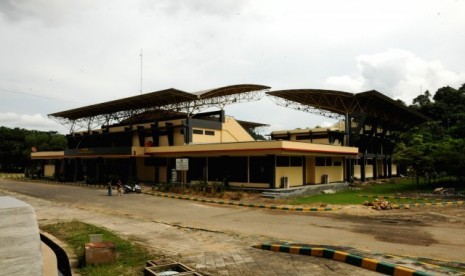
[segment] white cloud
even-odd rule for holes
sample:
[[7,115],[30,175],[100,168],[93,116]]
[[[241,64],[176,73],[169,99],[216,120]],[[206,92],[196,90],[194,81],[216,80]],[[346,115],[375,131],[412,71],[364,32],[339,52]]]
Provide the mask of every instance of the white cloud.
[[28,115],[30,114],[21,114],[10,112],[6,113],[0,113],[0,125],[11,128],[17,128],[15,127],[21,128],[48,131],[52,130],[57,131],[63,130],[57,123],[45,117],[40,114]]
[[360,92],[373,89],[383,93],[395,99],[400,99],[410,104],[413,98],[427,90],[434,94],[438,88],[448,85],[454,87],[458,87],[465,82],[465,72],[454,72],[446,69],[440,61],[435,60],[431,61],[427,61],[406,50],[400,49],[390,49],[386,51],[369,55],[361,55],[355,58],[356,62],[357,70],[356,74],[328,77],[325,82],[325,87],[329,89],[336,89],[351,92]]

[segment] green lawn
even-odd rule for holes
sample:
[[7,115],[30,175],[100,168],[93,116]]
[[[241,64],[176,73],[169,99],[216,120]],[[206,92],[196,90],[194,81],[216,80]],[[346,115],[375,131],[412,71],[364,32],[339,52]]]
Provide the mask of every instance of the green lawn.
[[[377,184],[376,183],[370,184],[360,187],[362,190],[349,190],[339,191],[334,194],[321,194],[305,196],[293,199],[289,199],[285,204],[295,205],[299,205],[315,203],[328,204],[361,204],[366,201],[373,201],[373,198],[361,197],[357,195],[395,196],[410,196],[418,194],[431,193],[434,188],[425,184],[421,184],[419,188],[417,188],[415,183],[409,178],[403,178],[401,179],[394,179],[389,182]],[[424,200],[404,199],[386,199],[389,201],[396,204],[409,203],[418,203],[425,202]],[[441,183],[436,183],[435,186],[439,185]]]
[[[77,221],[67,222],[48,225],[41,227],[41,229],[50,233],[59,239],[71,245],[79,260],[80,265],[79,272],[83,275],[94,275],[98,276],[113,275],[142,275],[146,260],[156,259],[157,257],[150,253],[145,249],[138,245],[122,238],[111,232],[93,225],[87,224]],[[89,234],[103,234],[103,241],[114,241],[117,254],[117,258],[115,264],[88,266],[84,266],[84,244],[89,242]]]

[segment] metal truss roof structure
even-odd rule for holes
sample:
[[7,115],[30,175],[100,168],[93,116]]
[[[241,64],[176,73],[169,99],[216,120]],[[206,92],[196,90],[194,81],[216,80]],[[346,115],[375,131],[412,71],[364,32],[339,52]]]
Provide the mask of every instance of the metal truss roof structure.
[[214,89],[191,93],[172,88],[121,99],[111,101],[82,107],[65,111],[54,113],[48,115],[64,125],[68,125],[71,132],[81,129],[89,130],[106,125],[120,123],[133,117],[148,112],[185,112],[189,116],[207,108],[216,107],[223,109],[225,105],[260,100],[271,87],[253,84],[241,84],[222,87]]
[[427,117],[394,100],[375,90],[354,94],[346,92],[330,90],[310,89],[296,89],[292,90],[284,90],[268,92],[266,93],[272,97],[273,101],[278,105],[332,118],[343,119],[347,117],[355,117],[363,115],[367,117],[368,122],[373,121],[388,127],[392,130],[407,128],[429,120]]

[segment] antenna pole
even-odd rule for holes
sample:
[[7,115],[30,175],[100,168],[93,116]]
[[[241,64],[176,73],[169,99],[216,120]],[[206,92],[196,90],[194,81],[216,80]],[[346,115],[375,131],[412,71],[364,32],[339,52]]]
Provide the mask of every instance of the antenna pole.
[[142,90],[143,78],[143,52],[141,47],[140,58],[140,67],[141,65],[140,72],[140,94],[142,94]]

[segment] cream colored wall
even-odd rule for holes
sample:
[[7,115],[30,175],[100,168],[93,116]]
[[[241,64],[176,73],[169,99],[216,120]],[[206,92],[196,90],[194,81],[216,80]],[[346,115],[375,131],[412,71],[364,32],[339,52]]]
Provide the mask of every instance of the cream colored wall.
[[263,183],[251,183],[233,182],[229,182],[229,185],[234,187],[238,187],[255,188],[269,188],[270,186],[269,184]]
[[162,183],[166,183],[168,178],[167,177],[167,167],[159,167],[159,181]]
[[47,177],[53,177],[55,173],[55,165],[44,165],[44,176]]
[[339,157],[332,157],[332,162],[340,162],[342,166],[316,166],[315,157],[307,157],[306,162],[306,167],[307,165],[306,172],[306,184],[322,184],[322,176],[326,174],[329,178],[329,182],[338,182],[344,180],[344,175],[343,158]]
[[302,167],[276,167],[275,178],[275,183],[276,187],[280,187],[281,185],[281,178],[284,177],[288,177],[288,181],[289,187],[302,186],[303,184],[302,182],[303,178]]
[[306,157],[306,183],[304,184],[316,184],[315,179],[315,157],[311,156],[307,156],[309,157]]
[[368,178],[372,178],[373,176],[373,165],[366,165],[365,168],[365,177]]
[[137,173],[137,179],[140,181],[155,181],[155,167],[153,166],[145,166],[144,163],[144,158],[138,158],[136,159]]
[[[174,129],[173,134],[173,141],[174,145],[184,145],[184,136],[180,131],[181,128],[178,127]],[[162,127],[166,126],[166,122],[174,124],[172,125],[174,126],[178,126],[182,125],[182,119],[177,119],[179,120],[163,121],[159,122],[157,126]],[[166,135],[161,135],[163,136],[159,136],[159,146],[169,146],[168,140],[168,136]]]
[[330,166],[324,167],[315,167],[315,184],[322,183],[322,179],[323,175],[327,174],[329,178],[329,182],[338,182],[343,181],[343,166],[339,166],[335,167],[336,166],[328,167]]
[[223,125],[223,129],[220,136],[220,141],[218,142],[241,142],[254,141],[253,137],[233,118],[231,117],[227,117],[225,118],[225,122]]
[[[365,178],[372,178],[373,176],[373,166],[371,165],[366,165],[365,168]],[[354,177],[360,179],[361,177],[361,165],[355,165],[354,168]]]
[[212,131],[216,134],[215,135],[195,134],[193,134],[193,140],[192,138],[193,143],[197,144],[204,143],[216,143],[220,142],[220,136],[221,130],[206,129],[196,128],[194,129],[200,129],[204,131]]

